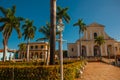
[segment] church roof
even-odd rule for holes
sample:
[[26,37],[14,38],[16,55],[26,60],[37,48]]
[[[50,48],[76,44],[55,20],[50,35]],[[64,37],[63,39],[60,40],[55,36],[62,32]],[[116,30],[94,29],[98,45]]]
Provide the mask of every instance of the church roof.
[[95,21],[94,23],[93,23],[87,26],[90,27],[106,27],[104,25],[96,23]]

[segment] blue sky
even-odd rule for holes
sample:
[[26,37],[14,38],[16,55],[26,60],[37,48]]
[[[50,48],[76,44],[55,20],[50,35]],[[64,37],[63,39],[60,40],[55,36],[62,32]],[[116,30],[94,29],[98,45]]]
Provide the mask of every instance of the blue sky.
[[[73,25],[79,18],[83,18],[84,22],[88,25],[94,22],[105,25],[105,30],[107,34],[114,38],[118,40],[120,40],[120,30],[119,32],[120,26],[120,0],[57,0],[57,5],[64,7],[68,7],[69,9],[68,13],[71,17],[71,20],[69,24],[66,24],[65,22],[65,29],[63,33],[63,38],[68,41],[64,43],[63,49],[67,49],[67,43],[74,43],[78,38],[78,29],[77,27],[73,27]],[[37,31],[35,37],[31,42],[33,42],[38,38],[43,36],[42,34],[38,32],[39,27],[45,25],[48,20],[49,23],[50,17],[50,0],[0,0],[0,6],[7,8],[12,7],[12,5],[16,5],[16,16],[21,16],[25,18],[27,18],[31,20],[34,20],[34,24],[37,28]],[[11,49],[18,49],[18,44],[22,42],[26,42],[23,38],[19,39],[18,40],[17,35],[15,31],[13,31],[13,33],[10,38],[8,43],[8,47]],[[3,48],[2,41],[2,33],[0,33],[0,49]],[[0,16],[2,16],[1,12],[0,11]]]

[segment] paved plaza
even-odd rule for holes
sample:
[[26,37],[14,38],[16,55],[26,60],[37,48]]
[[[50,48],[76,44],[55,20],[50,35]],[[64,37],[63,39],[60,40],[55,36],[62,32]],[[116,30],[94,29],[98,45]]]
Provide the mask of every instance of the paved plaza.
[[75,79],[78,80],[120,80],[120,68],[118,67],[117,67],[107,64],[100,62],[90,62],[90,64],[89,62],[85,68],[84,72],[81,77],[82,78]]

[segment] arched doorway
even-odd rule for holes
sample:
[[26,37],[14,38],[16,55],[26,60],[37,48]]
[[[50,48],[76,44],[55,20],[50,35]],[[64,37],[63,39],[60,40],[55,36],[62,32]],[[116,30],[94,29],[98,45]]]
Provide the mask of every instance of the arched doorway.
[[87,56],[86,51],[86,47],[84,46],[82,46],[82,56],[85,57]]
[[100,57],[100,50],[99,46],[95,45],[94,48],[94,56],[98,57],[99,55]]

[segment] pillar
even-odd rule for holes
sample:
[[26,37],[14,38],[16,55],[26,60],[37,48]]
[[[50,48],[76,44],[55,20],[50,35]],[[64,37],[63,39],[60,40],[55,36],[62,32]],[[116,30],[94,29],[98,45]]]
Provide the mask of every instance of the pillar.
[[77,46],[77,55],[79,58],[80,54],[80,45],[78,41]]
[[93,54],[93,44],[91,44],[91,56],[95,56]]
[[88,45],[86,45],[86,54],[88,57]]
[[92,30],[90,33],[90,38],[92,41]]
[[107,51],[107,44],[105,44],[105,52],[106,56],[108,56]]

